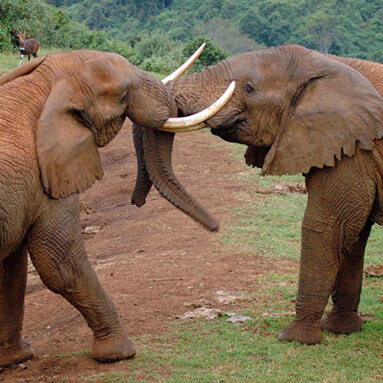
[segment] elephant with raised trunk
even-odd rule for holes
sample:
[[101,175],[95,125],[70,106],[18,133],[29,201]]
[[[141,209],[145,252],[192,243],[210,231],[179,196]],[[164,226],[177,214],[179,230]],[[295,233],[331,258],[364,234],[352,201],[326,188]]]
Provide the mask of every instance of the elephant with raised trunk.
[[[219,92],[235,79],[236,86],[234,95],[224,108],[206,122],[212,133],[230,142],[237,142],[248,146],[245,156],[247,164],[262,168],[262,174],[278,175],[304,173],[308,193],[308,201],[303,220],[300,269],[295,319],[280,331],[278,339],[313,344],[322,341],[322,329],[336,333],[349,333],[361,330],[362,322],[357,311],[361,293],[363,260],[366,243],[373,223],[383,224],[383,129],[382,125],[383,101],[376,89],[364,76],[379,84],[376,68],[371,70],[372,65],[355,59],[356,70],[351,68],[353,60],[341,59],[335,60],[318,52],[294,45],[289,45],[245,54],[225,60],[198,73],[171,81],[168,85],[175,97],[179,115],[188,115],[199,111],[209,105]],[[149,183],[143,189],[138,181],[135,198],[143,203]],[[334,303],[331,313],[322,318],[330,294]],[[146,174],[141,174],[139,180],[144,178]]]
[[[172,135],[156,130],[168,124],[177,124],[177,107],[171,92],[163,83],[135,67],[118,54],[89,51],[73,51],[40,57],[0,77],[0,302],[0,367],[25,361],[33,357],[33,350],[29,343],[21,338],[27,271],[27,251],[45,286],[60,294],[81,312],[94,335],[92,357],[100,362],[134,357],[135,349],[123,330],[116,310],[111,300],[104,292],[87,258],[80,228],[78,193],[88,188],[103,175],[98,148],[108,144],[120,129],[126,117],[146,128],[146,136],[150,137],[154,153],[149,156],[148,169],[154,163],[160,174],[156,176],[156,185],[166,195],[171,195],[173,204],[183,207],[186,201],[190,206],[191,197],[174,180],[167,148],[158,148],[164,135]],[[193,217],[195,209],[200,220],[214,230],[218,224],[195,200],[190,213]],[[166,190],[171,182],[171,193]],[[169,178],[164,179],[161,174],[166,174]],[[164,154],[166,161],[160,159]]]

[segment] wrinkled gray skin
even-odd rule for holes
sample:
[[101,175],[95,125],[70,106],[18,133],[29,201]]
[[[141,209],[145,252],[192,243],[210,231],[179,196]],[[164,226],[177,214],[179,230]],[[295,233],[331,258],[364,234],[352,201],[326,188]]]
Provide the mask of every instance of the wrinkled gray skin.
[[[33,357],[33,348],[21,338],[27,270],[27,250],[43,282],[52,291],[60,294],[81,312],[94,335],[93,358],[101,362],[134,357],[135,349],[123,330],[116,310],[111,300],[104,292],[87,258],[80,228],[78,193],[88,188],[103,175],[98,148],[108,143],[119,131],[126,117],[147,128],[146,135],[153,145],[157,145],[156,130],[170,117],[176,115],[176,104],[167,87],[153,77],[135,67],[122,57],[116,54],[86,51],[75,51],[39,57],[0,78],[0,317],[0,367],[25,361]],[[148,167],[156,167],[159,173],[172,177],[171,171],[162,168],[163,161],[155,154],[162,151],[167,159],[166,147],[149,154]],[[175,191],[174,201],[178,206],[183,204],[183,194],[173,187],[168,195]],[[157,176],[155,184],[166,193],[166,181]],[[168,134],[158,132],[160,139]]]
[[[336,333],[349,333],[361,330],[362,323],[357,310],[360,297],[365,246],[373,223],[383,224],[382,199],[383,154],[382,127],[383,101],[376,89],[358,71],[374,82],[378,90],[377,72],[383,77],[382,65],[377,71],[376,65],[359,60],[333,59],[317,52],[293,45],[247,53],[224,61],[201,72],[172,81],[168,86],[175,95],[179,115],[187,115],[198,112],[212,103],[231,81],[236,80],[236,91],[227,105],[208,121],[213,133],[228,141],[248,145],[245,157],[248,165],[262,167],[262,173],[276,175],[301,173],[305,175],[308,199],[302,226],[301,260],[295,319],[280,332],[278,339],[313,344],[322,341],[322,329]],[[331,313],[320,322],[330,295],[335,303]],[[140,200],[144,202],[144,194],[140,194]],[[147,186],[135,190],[148,190]]]

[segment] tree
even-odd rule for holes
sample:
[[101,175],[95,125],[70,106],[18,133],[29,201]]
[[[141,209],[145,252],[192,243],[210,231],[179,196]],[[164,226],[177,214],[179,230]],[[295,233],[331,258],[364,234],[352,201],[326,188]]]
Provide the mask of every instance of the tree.
[[324,53],[329,53],[329,51],[334,42],[339,39],[340,35],[338,27],[337,18],[335,15],[331,15],[324,11],[320,11],[306,17],[304,24],[299,28],[299,32],[301,35],[305,45]]
[[199,25],[193,28],[193,33],[206,36],[211,39],[213,43],[217,44],[234,55],[242,53],[261,49],[266,47],[259,44],[249,36],[243,33],[237,28],[231,24],[230,20],[218,18],[214,18],[214,19]]
[[195,68],[197,68],[199,63],[206,67],[215,64],[220,61],[229,57],[230,53],[222,48],[218,45],[214,44],[210,39],[205,36],[197,36],[184,47],[183,52],[184,56],[189,57],[198,49],[198,47],[204,43],[206,44],[204,50],[195,64]]
[[92,29],[102,29],[106,24],[107,26],[107,21],[103,11],[103,8],[101,4],[94,4],[91,8],[90,6],[89,12],[86,19],[86,24]]
[[289,1],[287,0],[262,0],[256,3],[256,6],[250,7],[248,11],[240,20],[239,24],[242,32],[250,36],[256,41],[261,44],[265,44],[268,46],[275,46],[287,43],[292,33],[293,28],[297,22],[301,12],[302,7],[302,0]]

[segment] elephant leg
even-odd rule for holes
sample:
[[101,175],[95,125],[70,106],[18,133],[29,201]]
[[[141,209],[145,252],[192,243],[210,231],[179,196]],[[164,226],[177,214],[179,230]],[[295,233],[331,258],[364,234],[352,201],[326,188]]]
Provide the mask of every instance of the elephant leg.
[[[344,297],[340,298],[335,293],[335,299],[341,302],[348,293],[355,299],[354,286],[351,292],[344,293],[353,284],[359,284],[360,275],[359,270],[361,266],[354,265],[352,273],[349,267],[355,258],[356,249],[360,249],[361,243],[366,243],[369,229],[365,229],[375,199],[376,191],[374,179],[366,173],[361,172],[359,168],[366,169],[355,160],[345,158],[334,167],[323,170],[314,171],[306,177],[306,181],[308,192],[308,202],[302,226],[302,241],[299,282],[296,303],[296,317],[291,323],[281,330],[278,339],[290,341],[296,340],[306,344],[314,344],[320,342],[322,338],[320,322],[330,295],[335,285],[337,290]],[[360,235],[363,231],[364,239],[360,240]]]
[[322,339],[322,332],[320,328],[320,321],[329,298],[339,267],[339,263],[336,252],[332,247],[334,240],[332,227],[321,233],[302,227],[302,247],[298,288],[298,292],[296,302],[296,316],[294,320],[280,332],[278,338],[282,341],[298,341],[305,344],[314,344],[319,343]]
[[358,307],[360,300],[360,296],[362,288],[364,255],[366,244],[370,233],[373,222],[368,220],[365,227],[360,234],[359,239],[346,253],[339,270],[332,293],[332,298],[334,305],[330,313],[322,318],[321,325],[322,330],[340,334],[348,334],[362,330],[362,321],[358,314]]
[[5,367],[14,364],[25,362],[33,357],[33,349],[29,343],[21,338],[21,334],[24,312],[24,303],[27,274],[27,254],[26,247],[23,247],[5,258],[0,266],[0,367]]
[[61,294],[68,302],[78,309],[85,319],[89,327],[93,330],[94,340],[92,355],[95,360],[104,362],[133,357],[136,352],[132,343],[124,333],[116,308],[101,286],[87,257],[82,237],[79,216],[79,203],[77,195],[57,201],[51,201],[49,211],[41,217],[29,234],[28,247],[32,260],[43,282],[53,292]]

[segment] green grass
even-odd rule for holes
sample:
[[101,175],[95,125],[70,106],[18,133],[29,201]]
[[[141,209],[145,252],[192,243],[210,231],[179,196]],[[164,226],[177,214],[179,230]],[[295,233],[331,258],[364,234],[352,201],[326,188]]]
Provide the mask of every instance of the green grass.
[[[233,210],[233,214],[236,218],[235,221],[230,218],[224,225],[224,233],[221,237],[222,243],[227,246],[239,248],[245,251],[255,254],[260,254],[269,257],[279,257],[283,256],[292,259],[296,259],[300,248],[300,222],[302,218],[306,196],[300,195],[289,194],[287,195],[269,195],[249,202]],[[249,197],[243,196],[243,200]]]
[[[0,53],[0,75],[5,73],[18,67],[19,63],[19,52],[7,52],[5,53]],[[46,54],[56,52],[60,50],[53,48],[43,48],[38,51],[39,56]],[[27,62],[28,62],[28,58],[24,56],[23,63],[23,64]],[[33,59],[33,57],[30,58]]]
[[123,364],[129,364],[130,370],[124,367],[118,372],[83,378],[83,382],[134,383],[155,382],[178,383],[190,382],[207,383],[225,382],[229,383],[270,382],[376,382],[382,379],[381,365],[382,351],[381,343],[382,323],[371,322],[366,324],[363,332],[347,336],[326,335],[322,344],[315,346],[308,346],[295,343],[279,343],[275,334],[291,318],[273,319],[260,317],[250,325],[239,327],[227,324],[224,317],[211,322],[200,321],[187,324],[175,324],[170,331],[171,337],[165,336],[154,340],[140,349],[140,356],[136,359]]
[[7,52],[8,53],[0,53],[0,75],[10,71],[18,66],[18,61],[19,59],[18,55]]

